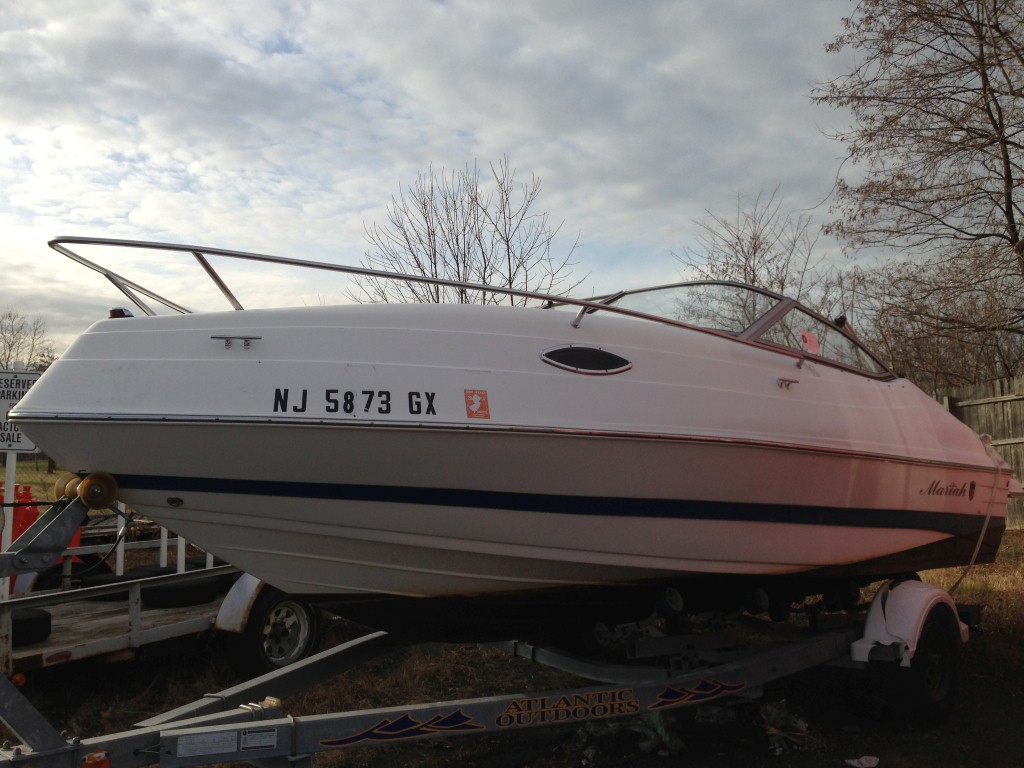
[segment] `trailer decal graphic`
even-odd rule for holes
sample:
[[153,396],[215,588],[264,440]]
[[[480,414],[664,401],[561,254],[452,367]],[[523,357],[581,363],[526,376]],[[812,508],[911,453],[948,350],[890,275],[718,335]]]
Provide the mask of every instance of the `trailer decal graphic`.
[[407,713],[394,720],[384,719],[365,731],[346,737],[321,741],[323,747],[346,747],[366,741],[375,742],[395,741],[446,733],[459,733],[485,730],[485,726],[475,721],[461,709],[446,715],[437,715],[424,722],[418,721]]
[[544,696],[513,700],[496,719],[495,724],[501,728],[547,724],[635,714],[640,713],[640,703],[633,688],[615,690],[595,691],[558,696]]
[[692,688],[680,688],[668,687],[658,695],[656,702],[649,707],[650,711],[673,707],[690,705],[702,703],[727,695],[736,693],[746,688],[746,683],[729,684],[716,680],[702,680]]

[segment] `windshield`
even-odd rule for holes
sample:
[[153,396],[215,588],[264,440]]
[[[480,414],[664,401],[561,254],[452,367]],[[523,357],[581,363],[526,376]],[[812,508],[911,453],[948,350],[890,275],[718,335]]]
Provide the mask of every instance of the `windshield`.
[[888,370],[862,345],[835,325],[800,307],[795,301],[738,283],[690,283],[643,290],[610,297],[605,300],[610,305],[774,346],[783,347],[827,361],[875,375],[889,374]]
[[610,302],[615,306],[624,308],[730,334],[739,334],[752,324],[778,303],[780,299],[738,284],[696,283],[658,288],[626,294]]
[[871,356],[866,350],[837,328],[818,319],[798,307],[794,307],[760,335],[759,339],[775,344],[806,352],[819,357],[876,374],[886,373],[886,369]]

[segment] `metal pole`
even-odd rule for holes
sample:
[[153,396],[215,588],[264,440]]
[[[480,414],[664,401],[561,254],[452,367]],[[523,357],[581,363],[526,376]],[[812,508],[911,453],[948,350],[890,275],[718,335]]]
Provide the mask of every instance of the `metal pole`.
[[[6,451],[6,474],[4,496],[5,504],[13,504],[16,500],[15,489],[18,453],[13,451]],[[0,540],[0,550],[7,551],[11,547],[13,532],[14,507],[3,507],[3,519],[2,540]],[[9,599],[9,591],[10,577],[2,577],[0,581],[0,601],[5,601]]]
[[115,556],[115,573],[118,577],[124,574],[125,560],[125,537],[124,532],[127,527],[126,506],[119,501],[117,505],[121,514],[118,516],[117,527],[117,544]]
[[160,532],[159,566],[162,568],[166,567],[168,563],[168,530],[161,526]]

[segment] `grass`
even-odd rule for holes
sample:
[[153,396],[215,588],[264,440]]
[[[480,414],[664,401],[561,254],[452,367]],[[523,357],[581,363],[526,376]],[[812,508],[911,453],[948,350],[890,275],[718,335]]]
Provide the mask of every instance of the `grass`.
[[[53,487],[56,480],[61,473],[60,469],[50,474],[48,470],[48,460],[37,454],[27,454],[19,456],[17,464],[16,485],[27,485],[31,486],[34,497],[42,501],[54,501]],[[4,482],[5,474],[0,473],[0,482]]]
[[[974,602],[987,603],[991,600],[999,601],[1000,596],[1017,596],[1024,576],[1024,529],[1014,529],[1005,531],[995,563],[975,566],[971,569],[953,568],[921,572],[921,578],[949,590],[963,577],[954,595],[959,602]],[[1019,600],[1015,599],[1005,607],[1018,614],[1015,618],[1024,623],[1024,607]]]

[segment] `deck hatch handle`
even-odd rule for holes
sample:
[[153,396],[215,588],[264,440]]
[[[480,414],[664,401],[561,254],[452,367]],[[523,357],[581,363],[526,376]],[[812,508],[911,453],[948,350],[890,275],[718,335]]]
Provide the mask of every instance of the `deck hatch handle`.
[[242,335],[218,334],[216,335],[211,335],[210,339],[223,340],[225,349],[231,349],[233,341],[242,341],[244,349],[250,349],[252,341],[263,339],[260,335]]

